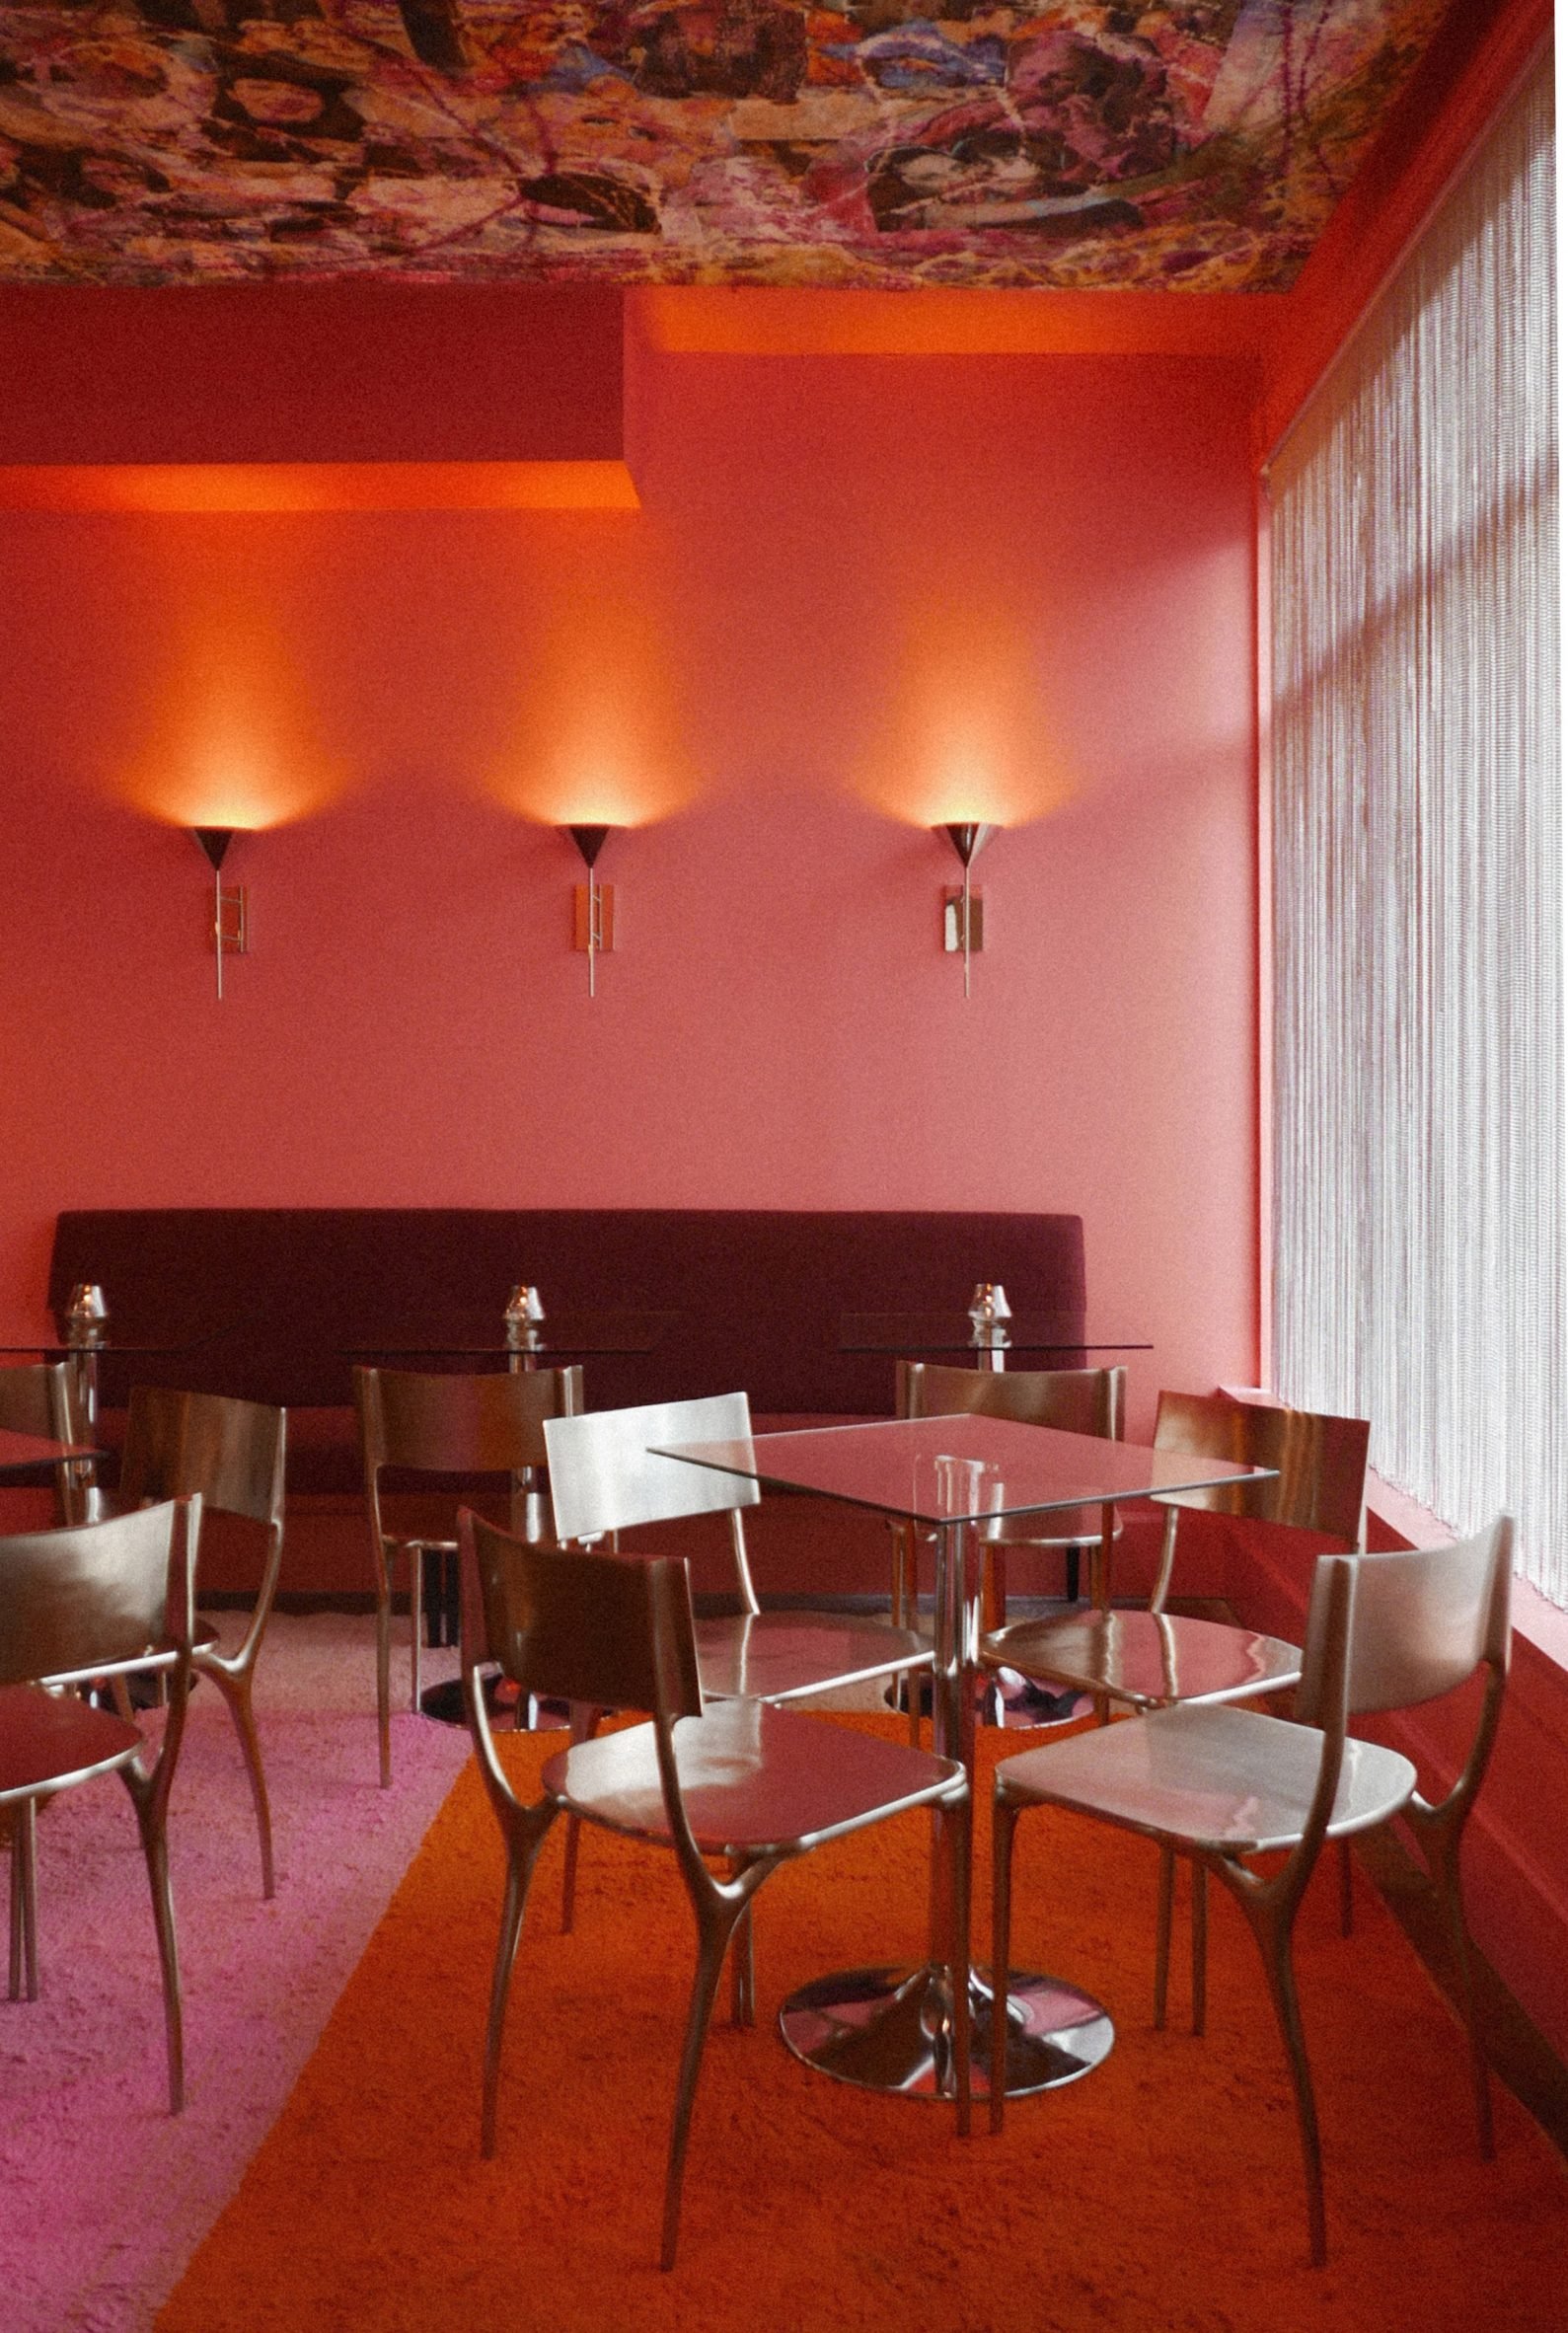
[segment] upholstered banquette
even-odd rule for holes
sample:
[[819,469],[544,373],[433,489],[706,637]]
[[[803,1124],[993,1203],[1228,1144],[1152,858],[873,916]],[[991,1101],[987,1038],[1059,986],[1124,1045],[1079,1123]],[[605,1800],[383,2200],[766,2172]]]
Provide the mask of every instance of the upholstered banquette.
[[[665,1210],[293,1209],[85,1209],[59,1215],[47,1298],[58,1312],[79,1280],[99,1283],[110,1307],[110,1351],[103,1365],[106,1404],[120,1407],[137,1376],[275,1402],[299,1409],[348,1410],[353,1351],[395,1325],[490,1318],[499,1342],[507,1294],[520,1281],[540,1288],[548,1311],[635,1310],[671,1316],[650,1352],[591,1357],[591,1407],[745,1389],[756,1414],[891,1414],[893,1358],[840,1350],[840,1321],[849,1312],[963,1310],[977,1280],[1002,1280],[1017,1311],[1082,1312],[1084,1290],[1082,1222],[1076,1215]],[[310,1465],[310,1438],[302,1440],[303,1487],[340,1487]],[[175,1348],[120,1357],[118,1344]]]
[[58,1315],[77,1281],[101,1285],[110,1311],[110,1349],[103,1360],[104,1440],[112,1447],[130,1384],[138,1380],[283,1403],[288,1407],[290,1493],[356,1498],[361,1480],[349,1392],[354,1355],[398,1324],[491,1321],[499,1343],[507,1293],[520,1281],[540,1288],[548,1313],[618,1309],[669,1316],[650,1351],[581,1356],[591,1408],[745,1389],[758,1419],[892,1414],[894,1356],[841,1350],[841,1322],[848,1313],[963,1311],[977,1281],[1002,1281],[1016,1311],[1083,1315],[1084,1275],[1082,1219],[1065,1214],[744,1210],[406,1208],[155,1208],[71,1210],[57,1218],[47,1300]]

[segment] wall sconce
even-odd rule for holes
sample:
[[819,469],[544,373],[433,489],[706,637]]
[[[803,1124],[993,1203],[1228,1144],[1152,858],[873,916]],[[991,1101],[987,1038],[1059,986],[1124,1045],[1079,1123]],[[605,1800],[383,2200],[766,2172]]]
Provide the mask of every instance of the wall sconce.
[[588,883],[573,886],[573,947],[587,953],[590,998],[596,994],[596,960],[600,953],[613,951],[615,943],[615,886],[599,883],[594,872],[596,861],[609,835],[619,830],[607,825],[571,824],[565,828],[588,870]]
[[225,954],[248,954],[248,896],[244,886],[224,887],[221,878],[222,865],[236,829],[198,826],[190,830],[212,868],[214,877],[214,899],[212,932],[216,961],[216,994],[219,1001],[224,997],[223,971]]
[[964,960],[964,994],[970,995],[970,955],[984,948],[984,896],[971,889],[971,865],[997,828],[993,824],[949,822],[932,830],[947,837],[963,867],[962,885],[943,891],[943,944],[946,952],[962,952]]

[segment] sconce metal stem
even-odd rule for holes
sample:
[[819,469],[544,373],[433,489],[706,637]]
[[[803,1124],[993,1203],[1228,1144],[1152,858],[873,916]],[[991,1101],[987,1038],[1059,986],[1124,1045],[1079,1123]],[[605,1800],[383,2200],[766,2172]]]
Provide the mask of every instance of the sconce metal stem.
[[964,992],[967,999],[971,992],[971,865],[997,828],[993,824],[981,822],[948,822],[934,830],[947,837],[962,865],[963,879],[961,911],[962,923],[962,948],[964,963]]
[[213,932],[216,966],[216,997],[221,1002],[224,994],[223,977],[225,953],[245,953],[247,948],[246,900],[243,886],[224,890],[220,870],[236,830],[219,827],[197,826],[190,830],[213,870],[214,886]]
[[602,905],[603,894],[594,872],[596,861],[613,828],[603,824],[569,824],[566,829],[588,871],[587,898],[587,932],[586,941],[590,998],[596,994],[596,958],[603,945]]

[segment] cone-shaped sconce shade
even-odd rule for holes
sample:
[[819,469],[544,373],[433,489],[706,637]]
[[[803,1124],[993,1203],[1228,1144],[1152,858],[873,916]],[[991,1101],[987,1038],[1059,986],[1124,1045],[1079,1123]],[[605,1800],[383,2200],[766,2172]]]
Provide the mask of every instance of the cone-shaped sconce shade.
[[572,824],[566,827],[586,866],[591,870],[609,834],[615,830],[608,825]]
[[933,831],[944,833],[963,866],[968,869],[996,829],[994,823],[971,823],[948,822]]
[[197,826],[190,830],[215,872],[220,870],[235,830],[226,828]]

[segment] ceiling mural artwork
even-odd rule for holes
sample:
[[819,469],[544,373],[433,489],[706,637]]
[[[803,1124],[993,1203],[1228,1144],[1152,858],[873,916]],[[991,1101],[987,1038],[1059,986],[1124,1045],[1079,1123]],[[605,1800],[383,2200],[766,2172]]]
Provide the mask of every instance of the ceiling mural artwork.
[[0,7],[0,279],[138,284],[370,272],[426,278],[902,288],[912,286],[1282,290],[1289,286],[1445,12],[1448,0],[1048,0],[1033,9],[967,0],[651,0],[518,7],[467,0],[80,0],[56,7]]

